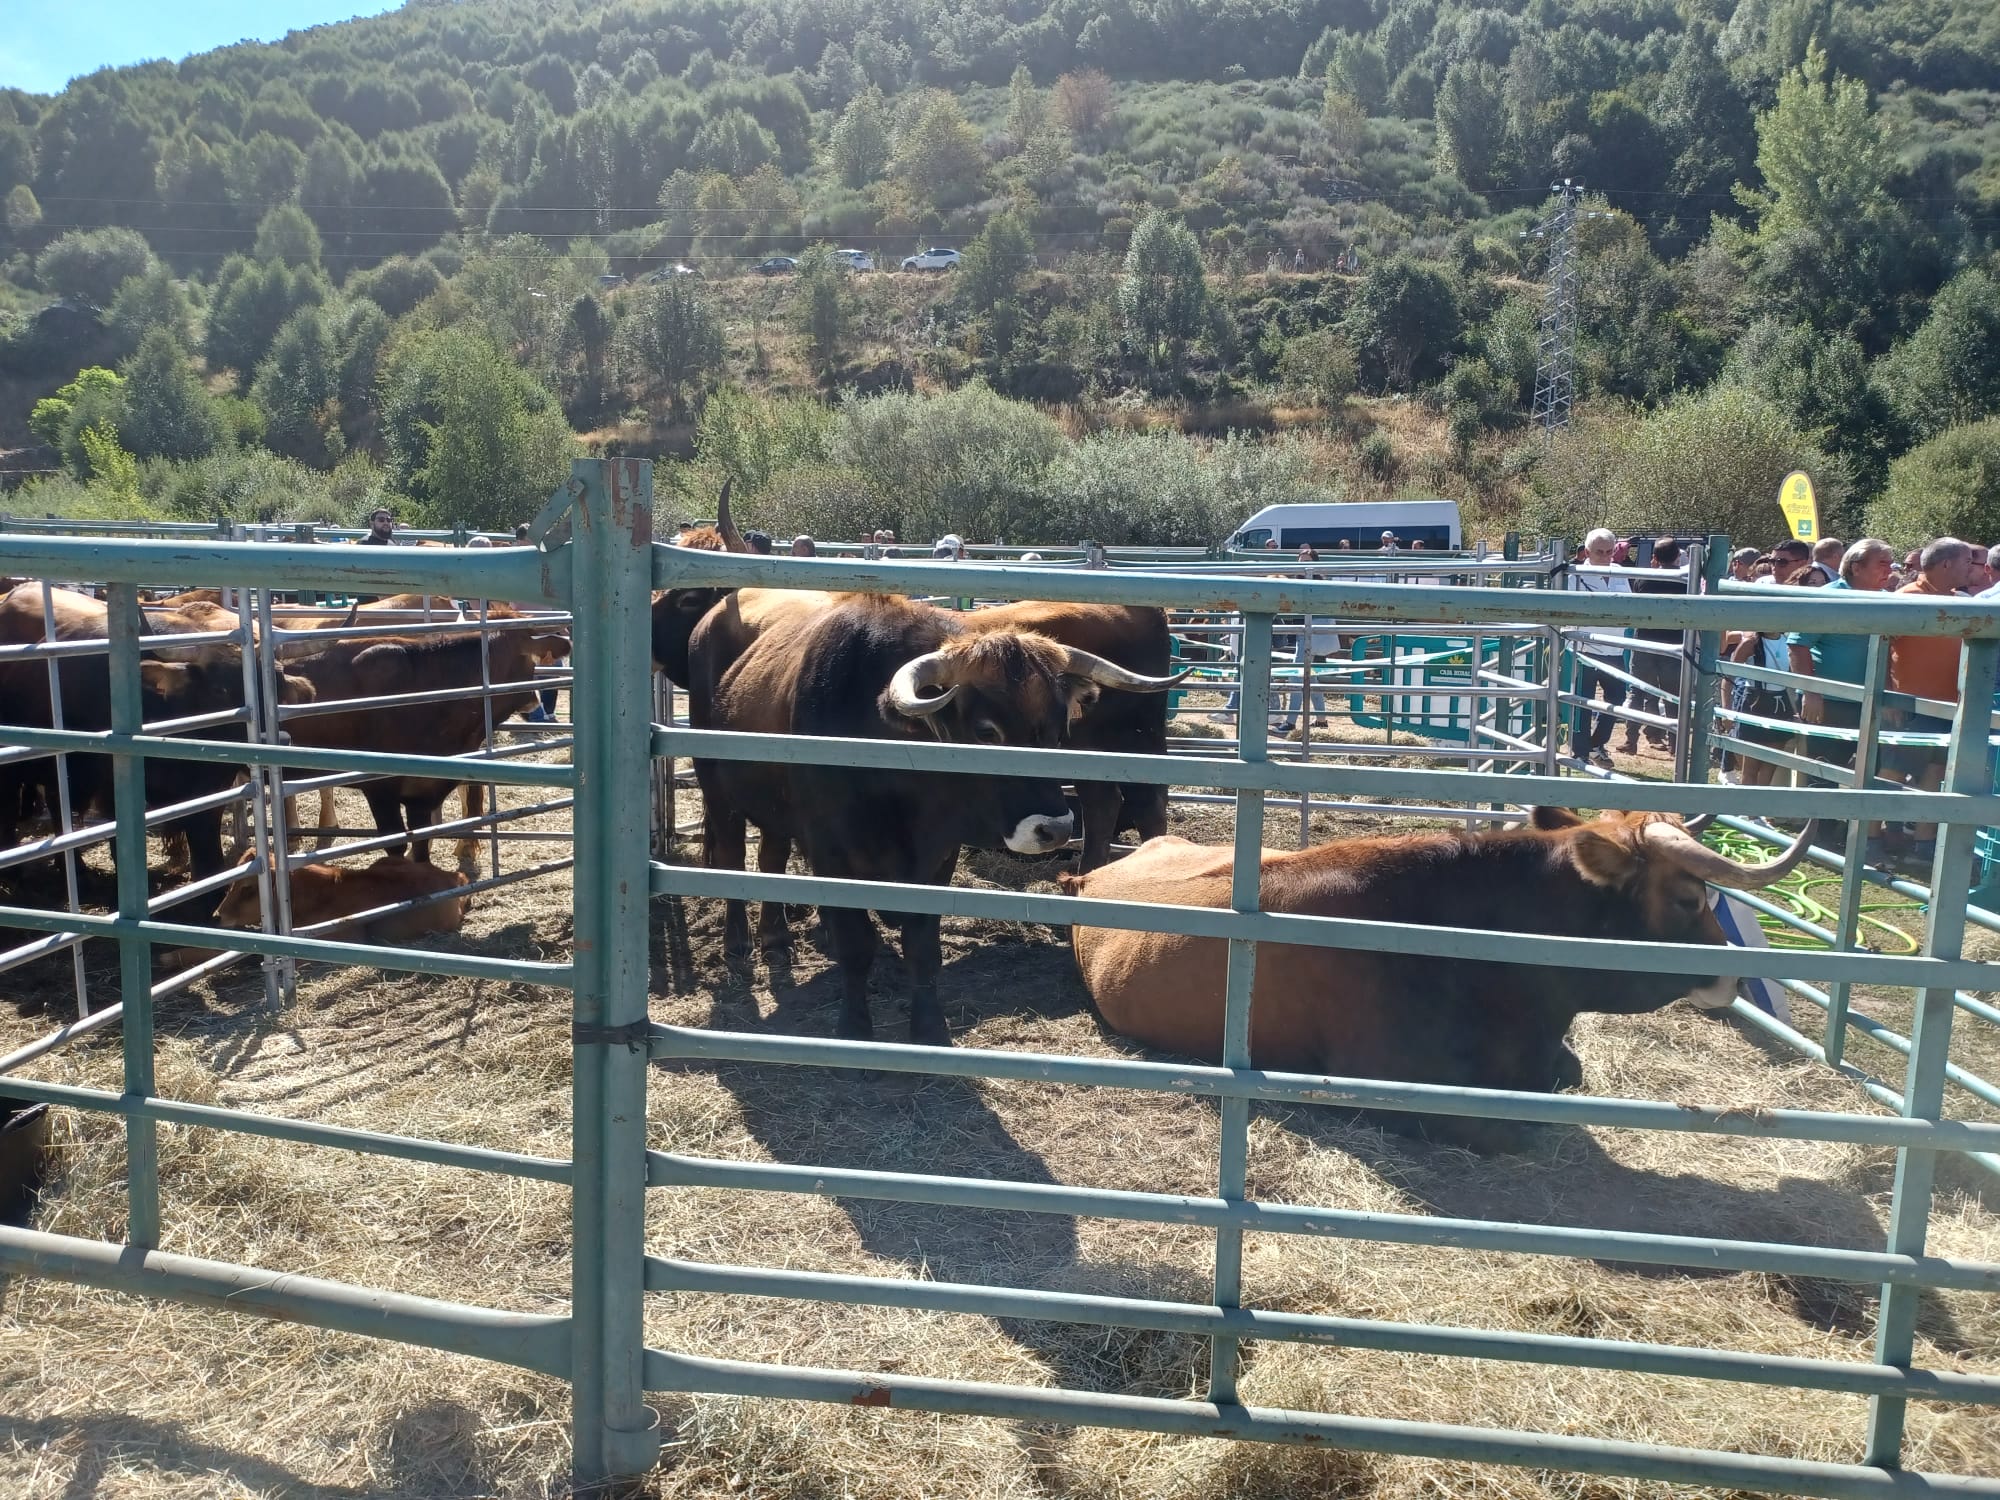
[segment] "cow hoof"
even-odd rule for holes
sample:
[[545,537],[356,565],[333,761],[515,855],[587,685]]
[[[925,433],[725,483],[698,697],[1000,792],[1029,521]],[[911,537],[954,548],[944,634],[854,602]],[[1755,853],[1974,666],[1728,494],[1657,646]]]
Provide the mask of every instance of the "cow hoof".
[[951,1045],[950,1030],[941,1016],[921,1018],[913,1016],[910,1027],[910,1042],[916,1045],[947,1047]]
[[873,1041],[873,1032],[872,1019],[865,1015],[855,1017],[844,1013],[836,1028],[835,1037],[841,1040],[852,1041]]
[[748,945],[727,947],[724,956],[726,966],[732,973],[740,975],[749,973],[753,967],[752,956]]

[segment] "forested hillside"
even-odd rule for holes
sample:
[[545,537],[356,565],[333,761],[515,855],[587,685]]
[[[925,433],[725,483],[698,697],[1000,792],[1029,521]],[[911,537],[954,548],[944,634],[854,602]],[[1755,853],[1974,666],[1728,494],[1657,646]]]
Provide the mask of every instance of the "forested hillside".
[[[1844,525],[2000,536],[2000,8],[1982,0],[1538,0],[1488,7],[1443,0],[748,1],[413,0],[393,14],[79,79],[55,98],[0,91],[0,470],[48,470],[18,509],[343,516],[387,498],[414,517],[502,524],[530,511],[578,443],[692,458],[673,475],[694,506],[725,471],[773,524],[1099,533],[1108,539],[1211,540],[1250,503],[1302,493],[1446,492],[1495,523],[1756,526],[1787,467],[1810,466]],[[1551,178],[1585,183],[1579,421],[1552,443],[1528,431]],[[853,272],[819,248],[784,276],[754,275],[757,261],[827,243],[870,251],[884,268],[929,243],[967,251],[949,277]]]

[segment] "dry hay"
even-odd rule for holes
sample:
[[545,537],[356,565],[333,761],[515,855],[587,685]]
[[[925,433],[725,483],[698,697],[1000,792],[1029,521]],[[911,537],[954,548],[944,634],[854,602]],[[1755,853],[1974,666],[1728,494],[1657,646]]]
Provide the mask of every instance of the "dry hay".
[[[40,1500],[549,1496],[565,1493],[567,1396],[561,1382],[428,1351],[34,1280],[0,1288],[0,1492]],[[1286,1500],[1292,1497],[1638,1497],[1660,1486],[1334,1451],[720,1398],[661,1396],[670,1442],[646,1496],[967,1500]],[[555,1156],[567,1154],[569,1057],[565,997],[525,985],[306,969],[293,1007],[266,1012],[254,969],[231,975],[163,1008],[159,1084],[172,1096]],[[1304,1107],[1254,1111],[1249,1184],[1257,1197],[1338,1207],[1880,1247],[1891,1153],[1852,1146],[1552,1128],[1525,1154],[1483,1160]],[[1194,1193],[1212,1192],[1218,1116],[1212,1103],[1115,1090],[730,1066],[657,1068],[649,1104],[654,1147],[718,1155]],[[161,1130],[168,1249],[513,1309],[559,1313],[568,1297],[568,1200],[556,1187],[212,1132]],[[1625,1338],[1851,1360],[1869,1358],[1874,1288],[1764,1275],[1707,1273],[1255,1234],[1245,1244],[1245,1301],[1278,1310]],[[1183,1228],[688,1189],[649,1195],[648,1249],[688,1258],[1202,1301],[1211,1267],[1212,1237]],[[1255,1404],[1576,1433],[1856,1461],[1865,1403],[1836,1394],[1267,1343],[1250,1344],[1242,1393]],[[1200,1391],[1208,1370],[1205,1340],[1132,1330],[695,1295],[646,1299],[649,1343],[709,1355],[1179,1397]],[[1762,1047],[1730,1026],[1677,1007],[1650,1017],[1584,1018],[1574,1036],[1590,1092],[1757,1107],[1863,1107],[1821,1068]],[[953,920],[945,922],[944,1004],[963,1044],[1089,1055],[1141,1055],[1097,1026],[1056,929]],[[718,902],[655,902],[655,1018],[778,1033],[831,1034],[839,988],[815,926],[801,923],[790,967],[733,982],[721,964]],[[37,1222],[65,1234],[116,1235],[124,1225],[119,1124],[64,1115],[60,1179]],[[454,949],[546,959],[568,952],[570,920],[558,878],[479,898]],[[2000,1374],[2000,1303],[1946,1292],[1924,1298],[1917,1355],[1924,1364]],[[1973,1474],[2000,1470],[2000,1422],[1977,1408],[1912,1406],[1908,1464]],[[1934,1252],[2000,1258],[2000,1224],[1977,1200],[1952,1191],[1933,1215]],[[37,1076],[117,1087],[116,1043],[90,1043],[37,1066]],[[1055,862],[969,855],[961,880],[1050,891]],[[901,963],[884,952],[875,1005],[882,1036],[900,1037],[907,1013]],[[0,1007],[0,1044],[23,1040],[48,1024],[25,985]],[[1226,838],[1227,807],[1175,808],[1176,831]],[[1281,847],[1296,838],[1296,812],[1276,804],[1267,833]],[[1317,814],[1314,836],[1366,826],[1366,819]],[[508,861],[550,858],[559,845],[514,845]]]

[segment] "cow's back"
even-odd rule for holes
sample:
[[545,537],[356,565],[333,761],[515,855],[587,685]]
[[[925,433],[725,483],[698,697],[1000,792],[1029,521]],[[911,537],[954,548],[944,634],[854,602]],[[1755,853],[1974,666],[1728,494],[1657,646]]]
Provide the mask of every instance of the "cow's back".
[[[1421,1034],[1424,1007],[1439,996],[1412,982],[1413,960],[1363,951],[1267,942],[1258,944],[1252,1010],[1251,1061],[1259,1067],[1368,1076],[1448,1078],[1457,1071],[1449,1044]],[[1073,926],[1072,943],[1081,973],[1107,1025],[1150,1046],[1219,1062],[1226,992],[1227,944],[1220,938]],[[1376,840],[1359,840],[1300,852],[1262,851],[1259,909],[1272,913],[1393,920],[1402,901],[1397,888],[1412,870],[1382,881],[1370,859]],[[1085,875],[1064,878],[1065,889],[1087,898],[1228,909],[1232,882],[1232,850],[1169,837],[1147,841],[1133,854]],[[1437,853],[1457,846],[1457,836],[1435,835]]]

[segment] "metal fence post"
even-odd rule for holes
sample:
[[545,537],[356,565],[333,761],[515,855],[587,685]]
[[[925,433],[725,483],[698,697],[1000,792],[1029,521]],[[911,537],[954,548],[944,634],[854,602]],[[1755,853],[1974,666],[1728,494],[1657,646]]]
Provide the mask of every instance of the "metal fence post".
[[[119,917],[130,922],[147,919],[149,893],[143,757],[120,753],[111,757],[115,818],[114,861]],[[154,1047],[150,945],[142,936],[120,935],[124,1091],[128,1097],[147,1098],[154,1092]],[[111,729],[118,735],[137,735],[143,728],[140,637],[143,622],[135,584],[113,583],[107,590]],[[128,1190],[128,1244],[150,1248],[159,1246],[160,1232],[156,1123],[135,1114],[127,1116]]]
[[[1879,751],[1879,719],[1886,682],[1889,655],[1886,638],[1878,635],[1869,637],[1863,697],[1861,701],[1852,786],[1866,790],[1874,780]],[[1867,821],[1858,819],[1849,821],[1836,934],[1835,951],[1851,951],[1856,941],[1864,883],[1862,871],[1866,862]],[[1831,985],[1823,1045],[1826,1062],[1836,1068],[1843,1062],[1852,982],[1841,980]]]
[[[1683,698],[1686,728],[1683,738],[1687,782],[1699,784],[1709,781],[1709,745],[1719,684],[1716,671],[1721,641],[1720,631],[1704,631],[1696,634],[1694,672],[1691,694],[1685,690],[1687,683],[1685,676]],[[1714,533],[1707,538],[1703,548],[1703,567],[1698,593],[1714,595],[1728,574],[1730,551],[1728,536]],[[1689,578],[1691,591],[1695,589],[1695,579]]]
[[647,1054],[642,1031],[648,1019],[647,829],[635,811],[647,804],[650,751],[650,632],[652,470],[649,461],[577,460],[572,470],[573,759],[576,768],[574,1070],[573,1099],[573,1408],[575,1476],[586,1487],[639,1476],[653,1468],[659,1452],[657,1417],[644,1403],[642,1378]]
[[[1992,785],[1992,756],[1988,743],[1995,661],[2000,658],[2000,640],[1967,640],[1960,658],[1959,694],[1943,791],[1963,796],[1986,796]],[[1950,985],[1920,990],[1913,1023],[1902,1114],[1910,1118],[1941,1119],[1956,989]],[[1933,895],[1922,955],[1956,960],[1961,954],[1976,829],[1965,823],[1937,824],[1937,845],[1931,881]],[[1914,1256],[1924,1254],[1938,1152],[1932,1148],[1900,1147],[1898,1152],[1887,1246],[1889,1252]],[[1921,1288],[1900,1284],[1883,1286],[1878,1315],[1876,1358],[1881,1365],[1910,1367]],[[1876,1396],[1870,1402],[1866,1462],[1882,1468],[1899,1468],[1907,1398]]]
[[[1245,613],[1243,619],[1238,728],[1239,758],[1247,763],[1267,760],[1272,658],[1272,615]],[[1236,796],[1231,909],[1254,913],[1260,905],[1265,802],[1261,790],[1242,790]],[[1254,940],[1229,939],[1222,1063],[1233,1068],[1250,1067],[1250,1014],[1256,955]],[[1222,1198],[1240,1200],[1246,1196],[1249,1100],[1232,1096],[1221,1102],[1218,1193]],[[1217,1229],[1213,1300],[1222,1308],[1240,1304],[1242,1230]],[[1225,1335],[1212,1339],[1209,1399],[1219,1404],[1237,1402],[1239,1339]]]

